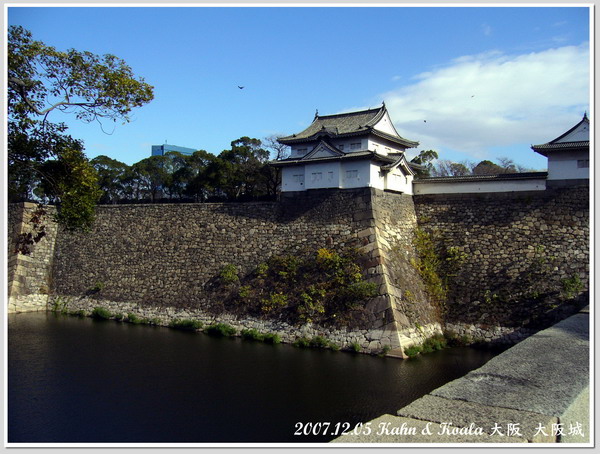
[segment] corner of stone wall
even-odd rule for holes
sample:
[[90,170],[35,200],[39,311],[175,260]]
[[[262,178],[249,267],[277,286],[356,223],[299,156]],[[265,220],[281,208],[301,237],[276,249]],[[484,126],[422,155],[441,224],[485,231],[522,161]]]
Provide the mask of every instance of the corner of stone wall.
[[8,208],[8,249],[7,253],[8,269],[8,277],[7,286],[8,293],[7,312],[12,313],[38,311],[46,310],[51,286],[52,265],[54,254],[54,250],[58,227],[52,219],[54,207],[47,207],[47,218],[45,222],[46,234],[39,242],[32,247],[32,251],[30,255],[15,252],[16,240],[19,235],[31,231],[29,220],[32,213],[38,206],[34,203],[24,202],[26,203],[11,204]]
[[[412,201],[412,196],[392,193],[371,189],[369,217],[370,226],[357,233],[361,246],[359,250],[366,255],[366,268],[369,281],[377,284],[379,295],[369,302],[367,307],[374,317],[372,330],[383,338],[389,348],[388,356],[407,358],[404,349],[420,342],[434,334],[442,332],[441,323],[431,313],[431,306],[426,295],[422,290],[423,286],[414,268],[409,265],[410,258],[415,256],[412,240],[416,226],[416,215]],[[401,282],[398,275],[402,273],[411,277],[414,293],[418,295],[418,300],[414,304],[421,306],[417,312],[422,315],[413,315],[409,317],[404,308],[403,298],[411,292],[403,287],[407,282]],[[398,261],[398,249],[402,249],[403,270],[394,269]],[[356,213],[364,219],[367,215],[363,213]],[[417,317],[421,323],[410,322]]]

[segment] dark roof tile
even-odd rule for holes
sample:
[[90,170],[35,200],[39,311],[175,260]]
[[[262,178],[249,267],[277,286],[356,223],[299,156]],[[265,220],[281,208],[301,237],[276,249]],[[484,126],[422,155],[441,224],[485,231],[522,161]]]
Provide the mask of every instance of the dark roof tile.
[[454,182],[469,182],[503,180],[541,179],[545,179],[549,173],[545,172],[525,172],[523,173],[512,173],[489,175],[472,175],[460,176],[438,177],[424,177],[414,180],[414,183],[431,183]]
[[299,133],[277,139],[284,144],[290,144],[316,140],[323,135],[341,137],[345,137],[368,134],[373,134],[394,142],[398,143],[406,147],[414,147],[418,145],[418,142],[411,141],[398,136],[392,135],[373,129],[373,127],[387,112],[384,104],[381,108],[323,116],[316,115],[313,121],[309,127]]

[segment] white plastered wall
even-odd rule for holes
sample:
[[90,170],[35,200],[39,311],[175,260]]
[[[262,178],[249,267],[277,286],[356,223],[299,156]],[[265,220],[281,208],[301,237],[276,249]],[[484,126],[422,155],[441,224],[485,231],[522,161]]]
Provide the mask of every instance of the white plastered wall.
[[583,152],[576,153],[570,152],[552,152],[548,158],[548,180],[579,179],[585,179],[589,178],[589,167],[578,167],[578,160],[589,160],[589,153]]
[[302,191],[306,189],[304,181],[305,181],[305,170],[304,166],[293,166],[289,167],[282,167],[282,181],[281,190],[282,192],[297,191]]
[[407,194],[413,194],[413,176],[409,174],[405,175],[403,171],[400,167],[395,167],[386,174],[385,189],[400,192]]
[[532,180],[494,181],[464,182],[422,183],[414,184],[414,194],[418,195],[429,194],[475,193],[500,192],[528,191],[546,190],[545,179],[530,179]]
[[367,187],[371,186],[371,163],[367,159],[362,161],[346,161],[341,163],[340,176],[341,188],[350,188]]
[[305,189],[334,188],[340,188],[340,164],[338,160],[334,162],[306,164],[305,169]]

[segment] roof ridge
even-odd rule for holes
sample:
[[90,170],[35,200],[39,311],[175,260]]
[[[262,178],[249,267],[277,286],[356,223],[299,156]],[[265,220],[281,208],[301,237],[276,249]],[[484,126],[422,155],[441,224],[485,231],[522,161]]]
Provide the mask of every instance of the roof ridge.
[[383,106],[376,108],[371,109],[371,108],[363,110],[357,111],[346,112],[334,114],[326,115],[315,115],[315,120],[318,119],[347,116],[367,113],[368,112],[380,111],[386,108],[383,104]]

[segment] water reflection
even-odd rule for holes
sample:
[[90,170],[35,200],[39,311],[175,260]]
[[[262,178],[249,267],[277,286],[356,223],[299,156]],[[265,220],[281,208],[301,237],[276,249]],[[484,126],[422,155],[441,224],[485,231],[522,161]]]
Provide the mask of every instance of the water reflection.
[[270,345],[237,339],[219,339],[204,335],[162,328],[33,313],[9,315],[8,372],[8,430],[9,442],[276,442],[325,442],[333,437],[294,436],[295,422],[348,422],[354,425],[397,410],[415,399],[485,363],[496,353],[470,348],[449,349],[407,361],[323,350],[305,350],[286,345]]

